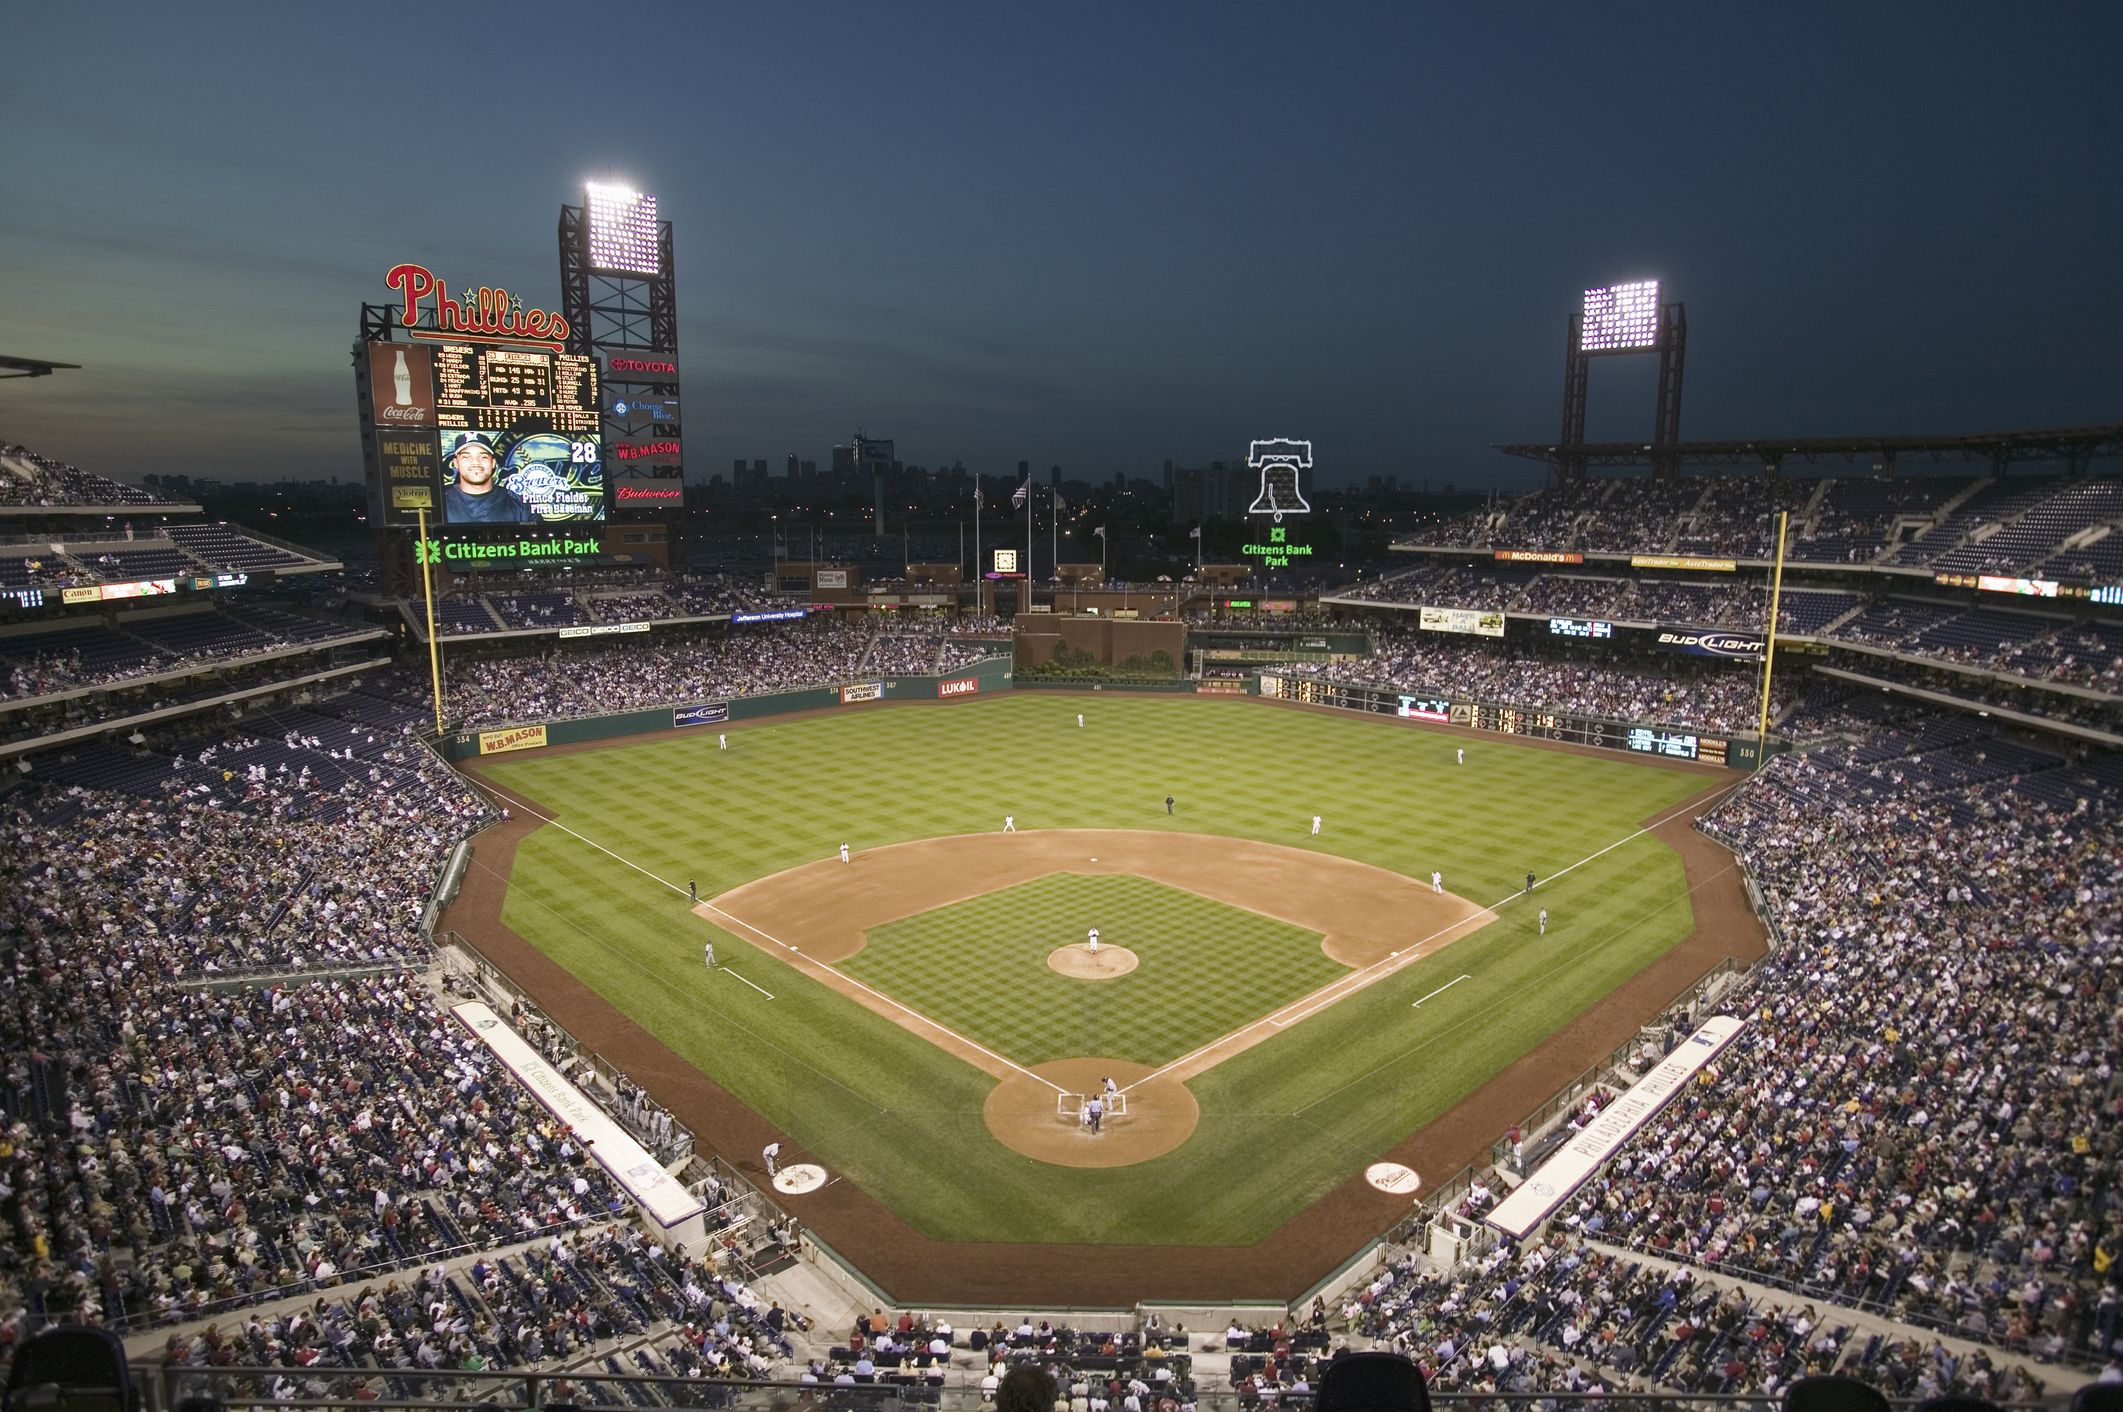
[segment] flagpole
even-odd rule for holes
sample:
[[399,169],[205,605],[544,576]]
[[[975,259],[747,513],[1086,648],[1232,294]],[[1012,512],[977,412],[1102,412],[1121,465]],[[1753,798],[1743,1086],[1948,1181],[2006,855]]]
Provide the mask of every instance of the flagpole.
[[1057,584],[1059,580],[1059,556],[1058,545],[1061,504],[1057,491],[1050,491],[1050,510],[1052,526],[1053,579]]
[[1033,580],[1033,563],[1034,505],[1036,498],[1028,468],[1024,486],[1027,518],[1026,529],[1025,575],[1022,581],[1025,585],[1021,599],[1022,610],[1030,611]]
[[975,475],[976,487],[974,496],[976,511],[975,551],[973,565],[973,582],[976,592],[976,614],[986,612],[983,604],[985,576],[980,567],[981,561],[980,537],[983,495],[978,474]]

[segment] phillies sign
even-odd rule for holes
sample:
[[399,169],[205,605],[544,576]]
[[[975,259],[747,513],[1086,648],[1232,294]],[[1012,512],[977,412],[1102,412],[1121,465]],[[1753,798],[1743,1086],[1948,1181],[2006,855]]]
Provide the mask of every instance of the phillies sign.
[[[400,297],[400,323],[417,336],[439,334],[546,345],[558,350],[572,329],[561,314],[536,308],[525,309],[520,299],[502,288],[479,287],[460,298],[451,297],[445,283],[424,266],[404,262],[389,269],[384,282]],[[423,315],[432,311],[432,328],[423,325]]]

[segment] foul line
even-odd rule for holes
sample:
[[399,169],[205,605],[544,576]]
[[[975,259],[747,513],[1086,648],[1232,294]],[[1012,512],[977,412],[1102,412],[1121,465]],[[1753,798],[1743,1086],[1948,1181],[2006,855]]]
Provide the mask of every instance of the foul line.
[[1464,974],[1413,1002],[1411,1008],[1418,1008],[1426,1001],[1468,979],[1473,978],[1469,975]]
[[[1227,1033],[1135,1081],[1129,1088],[1149,1083],[1245,1035],[1264,1023],[1282,1030],[1328,1008],[1384,976],[1424,958],[1413,954],[1421,947],[1443,935],[1476,922],[1496,920],[1496,910],[1531,896],[1531,891],[1515,891],[1472,917],[1464,918],[1422,938],[1389,957],[1337,979],[1320,990],[1258,1020]],[[1692,811],[1708,812],[1741,786],[1735,783],[1714,803],[1699,806],[1695,801],[1684,802],[1658,818],[1535,883],[1552,882]]]
[[819,962],[760,928],[741,919],[710,902],[701,902],[700,907],[790,953],[792,966],[813,968],[831,975],[838,982],[852,986],[912,1018],[919,1026],[929,1028],[1054,1090],[1057,1094],[1067,1092],[1062,1086],[956,1032],[842,971]]
[[[835,977],[858,988],[942,1034],[1060,1093],[1068,1091],[1059,1085],[963,1036],[842,972],[831,971]],[[564,832],[675,892],[691,892],[676,885],[532,807],[523,799],[490,784],[489,790],[498,796],[511,798],[530,815]],[[830,970],[763,930],[740,919],[709,902],[697,904],[781,948],[797,959],[789,964]]]
[[724,968],[717,968],[724,973],[738,980],[754,989],[771,1001],[775,999],[774,995],[735,971]]

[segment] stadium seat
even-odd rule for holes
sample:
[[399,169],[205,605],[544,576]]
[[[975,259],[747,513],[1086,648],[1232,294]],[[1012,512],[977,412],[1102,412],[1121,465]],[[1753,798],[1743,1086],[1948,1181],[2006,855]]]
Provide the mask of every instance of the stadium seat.
[[1316,1404],[1317,1412],[1428,1412],[1431,1403],[1422,1372],[1406,1356],[1385,1352],[1361,1352],[1344,1356],[1330,1364],[1320,1382]]
[[1888,1412],[1889,1401],[1877,1388],[1856,1378],[1830,1374],[1802,1378],[1787,1388],[1783,1400],[1783,1412]]
[[5,1401],[9,1411],[30,1406],[48,1407],[63,1412],[133,1412],[137,1405],[131,1384],[125,1347],[115,1333],[103,1328],[65,1326],[46,1329],[21,1346],[8,1370]]

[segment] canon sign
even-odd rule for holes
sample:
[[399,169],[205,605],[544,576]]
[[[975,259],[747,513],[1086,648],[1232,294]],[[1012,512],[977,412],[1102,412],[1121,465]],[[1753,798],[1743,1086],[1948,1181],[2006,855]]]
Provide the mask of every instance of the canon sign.
[[638,352],[608,351],[605,355],[606,382],[641,384],[673,384],[679,381],[679,367],[675,353],[645,350]]
[[1760,661],[1765,654],[1766,643],[1762,636],[1682,627],[1662,627],[1656,635],[1656,646],[1661,650],[1689,655]]

